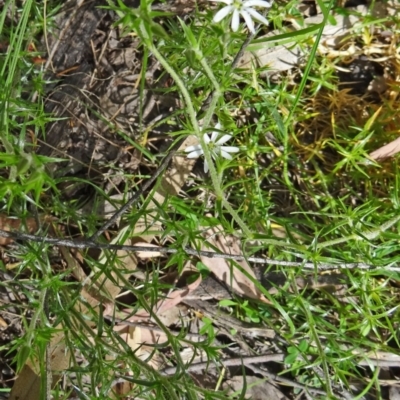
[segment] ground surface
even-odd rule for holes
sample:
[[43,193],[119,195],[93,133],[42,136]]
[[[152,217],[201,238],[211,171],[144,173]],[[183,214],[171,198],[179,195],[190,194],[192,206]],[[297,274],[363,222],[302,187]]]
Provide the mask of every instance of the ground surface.
[[[236,219],[222,207],[218,194],[203,170],[204,159],[188,159],[183,150],[197,141],[188,126],[185,101],[174,80],[136,34],[127,34],[124,23],[114,24],[123,11],[98,8],[108,3],[72,1],[55,10],[45,34],[39,29],[25,55],[33,67],[28,74],[30,85],[40,70],[47,85],[21,89],[21,98],[39,106],[49,118],[43,124],[32,114],[17,116],[2,139],[2,160],[10,162],[7,137],[23,137],[24,146],[15,165],[3,164],[1,230],[36,234],[32,237],[3,238],[0,328],[1,382],[8,399],[66,398],[224,398],[246,392],[250,399],[295,399],[324,398],[396,399],[398,371],[398,258],[397,169],[394,159],[372,163],[396,152],[381,146],[396,138],[399,61],[397,20],[390,7],[349,9],[337,15],[336,33],[326,29],[305,87],[301,82],[314,41],[283,47],[278,43],[269,50],[252,48],[238,62],[242,69],[222,98],[226,108],[218,116],[239,129],[235,144],[245,149],[220,181],[230,202],[250,230],[258,234],[249,239]],[[210,90],[197,74],[200,68],[185,59],[188,44],[179,42],[178,16],[195,30],[197,16],[215,11],[208,2],[182,1],[155,5],[153,10],[171,13],[156,20],[174,39],[172,46],[157,43],[186,81],[201,120]],[[313,18],[320,24],[324,16],[317,4],[299,4],[285,8],[284,26]],[[102,248],[98,245],[157,246],[174,250],[178,253],[135,252],[132,248]],[[5,17],[7,30],[23,18],[10,5]],[[12,179],[15,167],[21,192],[3,190]],[[254,56],[276,71],[254,70]],[[201,251],[247,257],[234,262]],[[136,193],[127,211],[103,226]],[[43,161],[47,181],[32,180]],[[298,105],[292,105],[300,86],[304,91]],[[276,4],[270,20],[277,16],[284,5]],[[283,119],[292,114],[293,119],[284,132]],[[210,60],[214,60],[210,45],[204,47]],[[358,15],[356,20],[342,16],[351,11]],[[239,50],[240,39],[226,48]],[[375,12],[383,22],[373,24]],[[33,162],[28,153],[43,157]],[[28,167],[20,166],[20,159],[27,160]]]

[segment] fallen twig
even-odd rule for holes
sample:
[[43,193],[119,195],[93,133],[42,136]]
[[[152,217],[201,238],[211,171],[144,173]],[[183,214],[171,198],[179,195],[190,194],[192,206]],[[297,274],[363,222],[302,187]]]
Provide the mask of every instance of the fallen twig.
[[105,243],[99,243],[95,242],[90,239],[84,240],[75,240],[56,238],[45,237],[18,232],[13,232],[0,230],[0,237],[23,241],[29,241],[41,243],[81,249],[96,248],[94,249],[122,250],[136,252],[152,252],[166,254],[176,254],[181,251],[187,254],[195,256],[202,256],[212,258],[220,258],[238,261],[246,260],[253,263],[257,264],[274,265],[286,267],[299,267],[308,270],[323,270],[346,269],[378,270],[383,269],[386,271],[400,272],[400,267],[396,266],[376,266],[364,263],[318,263],[302,261],[288,261],[276,260],[259,257],[247,257],[239,255],[231,255],[231,254],[197,250],[189,247],[178,249],[155,246],[154,247],[140,246],[120,245]]
[[311,270],[319,270],[324,271],[334,269],[361,269],[365,270],[380,269],[387,271],[391,271],[400,272],[400,267],[396,266],[393,267],[384,265],[379,266],[362,263],[322,263],[318,263],[299,261],[290,261],[274,260],[269,258],[257,257],[248,257],[224,253],[219,253],[211,251],[197,250],[190,247],[185,247],[181,249],[173,249],[165,247],[131,246],[106,243],[99,243],[95,242],[90,239],[84,240],[77,240],[53,238],[33,235],[26,233],[5,231],[0,229],[0,237],[8,238],[18,240],[50,244],[56,246],[61,246],[79,249],[90,249],[123,250],[135,252],[142,251],[167,254],[176,254],[181,251],[192,256],[200,256],[212,258],[222,258],[230,260],[239,261],[246,260],[255,264],[276,265],[283,267],[296,267]]
[[[231,366],[238,366],[252,364],[256,363],[275,362],[283,361],[285,357],[285,353],[277,353],[275,354],[264,355],[258,356],[252,356],[235,358],[227,359],[220,359],[219,361],[224,367]],[[199,371],[205,369],[211,368],[215,365],[209,362],[202,362],[187,366],[184,371],[188,372]],[[180,366],[166,368],[159,372],[163,375],[172,375],[179,371]]]

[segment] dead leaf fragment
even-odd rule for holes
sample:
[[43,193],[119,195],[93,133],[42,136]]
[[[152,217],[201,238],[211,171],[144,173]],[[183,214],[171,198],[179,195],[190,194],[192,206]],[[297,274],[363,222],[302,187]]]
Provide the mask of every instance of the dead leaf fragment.
[[[24,400],[39,399],[41,391],[40,366],[38,359],[35,363],[29,359],[22,369],[11,391],[9,399],[12,400]],[[54,388],[60,378],[63,371],[70,367],[70,355],[66,349],[63,332],[61,331],[56,333],[52,339],[49,350],[51,363],[50,367],[52,378],[51,387]]]
[[[153,312],[157,314],[164,313],[169,310],[183,301],[185,297],[196,289],[200,285],[201,281],[201,274],[193,283],[192,283],[181,289],[177,289],[172,292],[164,299],[160,300],[154,308]],[[147,311],[143,310],[135,314],[129,321],[149,320],[151,317]]]
[[[232,261],[220,258],[211,258],[202,256],[200,260],[207,266],[217,279],[224,283],[236,293],[245,297],[258,300],[270,304],[269,300],[264,296],[255,283],[257,279],[253,270],[246,261],[235,261],[246,274],[236,267]],[[235,255],[242,255],[238,241],[238,239],[233,236],[222,234],[222,228],[215,227],[205,232],[206,241],[201,249],[206,251],[218,249],[224,253]]]
[[256,377],[250,376],[245,377],[241,376],[236,376],[231,379],[225,382],[223,386],[224,389],[227,389],[227,394],[240,393],[245,385],[247,386],[246,393],[244,397],[245,399],[260,400],[268,399],[283,400],[289,400],[277,387],[267,380],[260,379]]
[[[21,225],[21,219],[11,218],[4,214],[0,214],[0,229],[9,232],[14,231],[18,231]],[[26,226],[29,233],[33,233],[37,230],[37,226],[35,218],[27,218],[25,221]],[[14,239],[0,237],[0,246],[2,245],[4,246],[14,242]]]
[[393,141],[389,143],[370,153],[370,157],[375,160],[383,159],[389,157],[390,157],[400,152],[400,138],[398,138]]
[[7,328],[8,326],[7,322],[1,317],[0,318],[0,328]]

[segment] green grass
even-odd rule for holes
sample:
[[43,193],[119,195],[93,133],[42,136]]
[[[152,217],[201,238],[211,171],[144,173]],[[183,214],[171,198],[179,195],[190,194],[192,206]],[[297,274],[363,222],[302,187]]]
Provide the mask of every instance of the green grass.
[[[80,266],[100,287],[105,277],[136,299],[102,297],[103,306],[108,302],[133,314],[140,308],[151,309],[164,291],[173,288],[161,279],[166,271],[180,271],[188,260],[198,261],[180,250],[187,245],[198,249],[205,229],[221,225],[223,232],[239,237],[247,256],[255,255],[279,261],[298,262],[297,267],[269,266],[266,271],[279,271],[285,276],[285,283],[271,295],[262,288],[273,306],[238,298],[229,303],[236,318],[266,324],[280,334],[279,348],[285,355],[281,376],[326,393],[312,398],[340,398],[343,389],[360,398],[369,391],[379,399],[386,398],[377,368],[360,363],[372,352],[399,354],[398,281],[397,263],[400,250],[398,212],[399,175],[396,156],[379,163],[372,162],[367,154],[396,137],[398,129],[398,97],[385,98],[380,105],[339,90],[334,65],[342,59],[318,55],[317,46],[308,35],[291,34],[282,22],[289,16],[300,19],[296,0],[286,4],[275,3],[267,17],[280,32],[309,50],[308,63],[292,77],[284,73],[278,81],[261,79],[258,71],[232,70],[231,63],[246,38],[245,32],[232,33],[227,23],[211,24],[214,11],[209,9],[181,21],[173,16],[160,16],[123,7],[122,3],[112,7],[116,10],[125,33],[140,37],[144,54],[153,54],[173,79],[163,92],[180,95],[182,109],[162,121],[174,127],[173,140],[195,134],[202,140],[201,129],[212,129],[218,119],[233,137],[228,144],[241,149],[232,161],[219,159],[211,165],[210,154],[204,154],[212,168],[209,175],[196,174],[179,194],[155,205],[156,220],[162,224],[160,243],[179,250],[176,254],[141,262],[152,274],[152,280],[134,281],[127,261],[110,251],[99,253],[82,250],[81,264],[48,244],[24,241],[7,248],[1,265],[2,271],[12,268],[15,278],[0,284],[25,297],[16,305],[24,334],[3,345],[2,354],[12,358],[12,367],[19,372],[28,360],[42,369],[42,398],[46,398],[45,379],[49,366],[46,354],[51,338],[62,332],[72,362],[63,374],[66,380],[55,385],[53,398],[67,399],[73,389],[83,399],[110,398],[110,391],[118,378],[131,382],[130,398],[227,398],[223,393],[201,388],[182,370],[186,368],[179,351],[188,340],[183,333],[176,338],[159,322],[169,341],[154,345],[154,354],[177,365],[181,372],[166,378],[144,360],[103,320],[103,307],[82,299],[82,290],[88,288],[74,276]],[[52,23],[58,6],[54,2],[46,9],[29,0],[21,8],[9,0],[0,15],[0,45],[8,43],[8,51],[0,54],[0,124],[0,213],[22,221],[19,231],[70,238],[89,238],[106,221],[95,213],[80,211],[84,199],[67,199],[62,192],[66,187],[82,183],[99,203],[116,193],[86,178],[70,176],[55,179],[45,165],[62,160],[35,155],[37,141],[54,117],[44,112],[45,78],[42,64],[33,63],[31,46]],[[152,174],[164,154],[158,154],[146,139],[151,132],[145,131],[134,143],[147,167],[131,175],[111,165],[113,173],[122,175],[127,183],[116,206],[121,206]],[[147,208],[155,190],[145,192],[123,219],[119,233],[114,225],[100,241],[124,244],[138,220],[151,217]],[[322,275],[322,263],[333,265],[341,274],[343,288],[335,292],[297,286],[296,278]],[[213,340],[217,332],[207,324],[208,339],[190,346],[206,353],[211,363],[222,354]],[[365,32],[375,22],[369,17],[351,39],[370,48],[375,42]],[[375,23],[399,35],[400,21],[395,16]],[[371,269],[345,268],[346,263],[366,263]],[[215,95],[206,111],[199,111],[211,92]],[[398,79],[398,60],[387,60],[395,74]],[[320,2],[328,18],[331,5]],[[303,268],[303,263],[315,263],[312,271]],[[156,228],[149,225],[147,234]]]

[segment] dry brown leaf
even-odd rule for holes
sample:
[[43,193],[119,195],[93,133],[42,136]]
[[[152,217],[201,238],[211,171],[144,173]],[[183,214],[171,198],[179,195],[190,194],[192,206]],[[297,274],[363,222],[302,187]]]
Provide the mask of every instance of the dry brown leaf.
[[223,387],[226,391],[227,398],[228,396],[238,392],[240,393],[245,385],[247,385],[246,395],[245,393],[244,399],[261,400],[267,399],[282,400],[289,400],[274,384],[267,380],[258,378],[253,376],[235,376],[227,381],[223,384]]
[[[192,283],[181,289],[178,289],[169,294],[167,298],[159,301],[153,310],[153,311],[164,324],[164,326],[169,319],[169,325],[179,319],[179,310],[177,310],[175,306],[181,302],[185,297],[196,289],[201,284],[201,274],[193,283]],[[141,342],[136,344],[141,347],[141,351],[147,347],[146,344],[150,345],[160,343],[166,342],[168,339],[164,332],[148,329],[144,326],[135,329],[140,329],[141,333]],[[145,309],[127,319],[128,322],[147,322],[152,321],[151,313],[147,312]],[[156,369],[163,361],[157,357],[155,359],[156,354],[152,352],[152,348],[149,348],[148,354],[144,358]],[[190,271],[194,270],[190,263],[185,266],[184,271]],[[124,327],[116,327],[115,330],[122,331],[126,328]],[[179,277],[175,277],[175,284]],[[173,322],[171,322],[171,318],[173,318]]]
[[[21,225],[21,219],[11,218],[4,214],[0,214],[0,229],[9,232],[14,231],[18,231]],[[35,218],[27,218],[25,221],[26,226],[29,233],[34,233],[37,229],[37,224]],[[13,239],[0,237],[0,247],[1,245],[5,246],[11,243],[15,240]]]
[[[254,283],[257,279],[253,270],[246,261],[239,261],[235,262],[253,279],[249,278],[230,261],[222,258],[212,258],[201,256],[202,262],[207,266],[217,279],[223,282],[236,293],[245,297],[259,300],[266,303],[270,304],[269,300],[264,296]],[[221,228],[215,227],[204,234],[206,241],[202,246],[202,250],[208,251],[216,248],[225,253],[235,255],[242,255],[237,238],[222,233]]]
[[[31,400],[40,398],[41,386],[39,362],[33,362],[29,359],[18,376],[10,394],[9,400]],[[70,358],[64,342],[64,336],[62,332],[58,332],[52,339],[49,350],[51,363],[50,367],[52,375],[52,383],[51,387],[54,388],[60,378],[63,371],[70,367]]]
[[[139,346],[143,343],[142,338],[142,329],[139,327],[135,327],[127,325],[124,326],[115,328],[114,331],[117,331],[123,339],[129,346],[133,351],[137,350]],[[123,352],[123,348],[121,345],[120,347]],[[138,355],[140,354],[140,350],[137,354]]]
[[[136,335],[134,341],[127,342],[134,351],[140,347],[145,344],[152,345],[158,343],[162,343],[167,341],[168,339],[166,335],[163,331],[159,330],[155,330],[148,328],[147,329],[145,324],[142,326],[135,327],[129,326],[129,328],[134,328]],[[128,325],[123,325],[123,322],[122,325],[116,326],[114,327],[114,331],[119,332],[121,335],[126,334]],[[134,354],[138,356],[140,355],[140,351]],[[132,318],[129,319],[132,321]]]
[[370,157],[375,160],[383,159],[389,157],[390,157],[400,152],[400,138],[398,138],[393,141],[389,143],[370,153]]
[[[199,277],[192,283],[181,289],[177,289],[170,293],[166,299],[160,300],[154,308],[153,312],[157,314],[165,312],[170,309],[182,302],[186,296],[192,292],[200,285],[201,281],[201,274]],[[130,321],[149,320],[151,319],[150,315],[147,311],[143,310],[137,313],[128,320]]]
[[173,325],[179,323],[180,319],[182,315],[182,310],[179,306],[175,306],[171,308],[158,313],[157,316],[160,321],[163,325],[168,327]]
[[[141,340],[141,330],[137,328],[130,326],[123,326],[122,329],[113,329],[118,331],[123,340],[128,344],[130,348],[137,352],[137,355],[139,355],[141,350],[139,344]],[[109,395],[110,399],[119,399],[124,398],[123,396],[127,395],[132,389],[132,383],[125,381],[124,382],[120,382],[114,385]],[[113,353],[105,355],[107,360],[115,360],[118,356],[117,354]],[[122,352],[124,351],[123,345],[119,345]],[[125,366],[125,362],[121,362],[120,365],[121,367]],[[110,372],[110,376],[113,377],[114,371]]]
[[[154,347],[150,345],[166,342],[168,339],[164,332],[151,330],[144,327],[135,327],[126,325],[124,326],[114,328],[115,331],[118,331],[123,339],[129,346],[132,349],[136,356],[145,361],[151,367],[155,369],[159,369],[163,362],[161,356],[154,351]],[[122,345],[121,350],[123,351]]]
[[7,328],[8,326],[7,322],[1,317],[0,318],[0,328]]
[[19,374],[17,378],[10,394],[9,400],[19,400],[40,399],[40,388],[41,382],[37,374],[29,364],[25,364],[23,368]]
[[126,397],[128,393],[130,393],[131,392],[133,388],[133,384],[126,380],[125,381],[119,382],[114,385],[111,391],[108,395],[110,399],[128,399],[132,397]]

